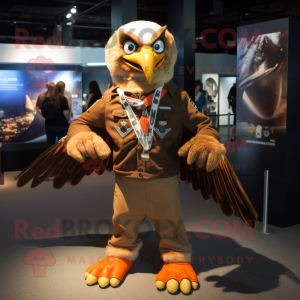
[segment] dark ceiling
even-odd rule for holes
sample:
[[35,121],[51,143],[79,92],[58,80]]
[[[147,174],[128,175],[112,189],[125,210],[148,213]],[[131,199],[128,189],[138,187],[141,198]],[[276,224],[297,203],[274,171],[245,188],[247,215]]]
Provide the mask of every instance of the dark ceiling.
[[[32,38],[36,36],[43,36],[46,40],[49,36],[56,35],[57,27],[62,27],[62,44],[73,46],[103,47],[106,43],[111,34],[111,2],[108,0],[104,1],[98,0],[48,0],[42,1],[33,0],[25,1],[21,0],[13,1],[0,1],[0,43],[15,43],[15,32],[16,28],[27,29],[29,36],[26,42],[31,43]],[[198,46],[196,52],[213,52],[215,53],[226,52],[234,54],[236,50],[235,48],[227,50],[219,46],[215,49],[208,49],[201,46],[199,38],[204,29],[211,28],[216,28],[217,32],[225,28],[231,28],[235,30],[238,26],[266,21],[288,17],[300,18],[300,1],[294,1],[290,0],[282,1],[271,1],[255,0],[249,1],[223,0],[206,1],[196,1],[196,32],[195,41]],[[137,15],[139,20],[147,20],[156,22],[161,25],[168,25],[168,5],[169,1],[155,0],[137,0],[137,7],[138,8]],[[77,11],[71,25],[66,25],[70,20],[66,19],[66,15],[74,5]],[[208,43],[218,43],[216,34],[209,33],[205,38]],[[232,40],[232,36],[228,33],[224,37],[225,42]]]

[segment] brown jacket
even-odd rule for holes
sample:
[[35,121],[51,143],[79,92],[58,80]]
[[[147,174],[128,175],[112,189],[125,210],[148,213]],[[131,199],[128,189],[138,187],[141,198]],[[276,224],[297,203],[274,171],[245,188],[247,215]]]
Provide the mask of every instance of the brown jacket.
[[[213,127],[210,119],[198,111],[191,103],[187,92],[179,88],[171,81],[163,86],[168,92],[162,97],[160,101],[154,128],[164,131],[165,136],[161,136],[154,131],[152,147],[150,151],[150,162],[140,161],[139,156],[143,150],[133,130],[123,138],[116,128],[121,132],[121,120],[123,125],[122,129],[131,128],[131,124],[121,103],[115,86],[105,92],[102,99],[94,104],[90,109],[74,120],[69,128],[67,139],[69,140],[75,135],[81,132],[97,131],[97,128],[105,128],[107,132],[114,142],[113,153],[113,158],[114,170],[117,174],[132,178],[140,178],[149,179],[170,177],[178,174],[179,168],[179,157],[177,152],[181,145],[181,141],[185,130],[196,135],[209,135],[219,139],[219,134]],[[142,100],[151,93],[140,94],[140,99]],[[161,128],[160,120],[166,122],[165,128]],[[132,109],[138,117],[140,114],[136,109]]]

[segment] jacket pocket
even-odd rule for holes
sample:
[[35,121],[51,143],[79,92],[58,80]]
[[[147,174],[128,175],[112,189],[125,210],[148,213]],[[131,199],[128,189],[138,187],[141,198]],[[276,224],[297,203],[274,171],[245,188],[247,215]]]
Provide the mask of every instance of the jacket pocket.
[[169,110],[159,109],[157,112],[157,119],[161,120],[166,119],[166,120],[171,118],[172,117],[172,113],[171,110]]
[[128,117],[126,111],[123,109],[119,109],[121,110],[114,110],[112,113],[113,117],[114,115],[114,121],[115,119],[117,123],[121,118],[124,119],[128,119]]

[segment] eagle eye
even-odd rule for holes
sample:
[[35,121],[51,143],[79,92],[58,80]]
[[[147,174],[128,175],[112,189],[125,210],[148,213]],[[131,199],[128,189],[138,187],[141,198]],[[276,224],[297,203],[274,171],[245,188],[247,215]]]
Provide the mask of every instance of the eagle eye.
[[126,55],[127,54],[132,54],[132,53],[136,52],[137,48],[136,44],[132,41],[130,40],[126,40],[123,44],[123,49]]
[[164,50],[164,42],[160,39],[156,41],[153,45],[153,50],[157,53],[159,54],[163,52]]

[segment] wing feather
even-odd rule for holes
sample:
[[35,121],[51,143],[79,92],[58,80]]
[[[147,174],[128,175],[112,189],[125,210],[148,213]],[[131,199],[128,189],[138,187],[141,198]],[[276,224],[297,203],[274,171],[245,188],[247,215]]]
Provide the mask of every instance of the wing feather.
[[55,189],[59,189],[63,187],[69,180],[72,176],[72,172],[69,171],[70,167],[72,167],[73,161],[75,160],[71,157],[69,155],[66,159],[66,162],[63,169],[61,171],[58,176],[55,177],[53,181],[53,186]]
[[215,170],[214,175],[217,179],[218,182],[221,189],[222,197],[221,202],[218,202],[220,208],[224,214],[224,215],[229,216],[233,215],[234,212],[232,202],[232,198],[230,195],[229,189],[228,188],[224,181],[223,173],[221,172],[219,167]]
[[[68,161],[68,159],[67,161],[68,155],[64,155],[62,159],[62,160],[57,163],[57,166],[51,175],[49,175],[49,178],[53,179],[57,177],[62,171],[65,167]],[[80,163],[76,161],[77,163],[77,165],[81,166],[81,168],[83,167],[83,163]]]
[[184,182],[187,181],[186,173],[187,173],[186,167],[187,163],[187,158],[185,157],[180,157],[180,165],[178,177],[180,182]]
[[192,165],[192,168],[190,170],[190,185],[193,191],[197,191],[200,187],[200,186],[197,174],[197,170],[195,165]]
[[[73,186],[77,185],[83,178],[87,173],[87,169],[86,171],[83,167],[76,175],[77,176],[73,176],[75,177],[71,179],[70,184]],[[54,187],[56,188],[55,185]]]
[[57,167],[57,162],[60,162],[63,158],[65,155],[63,152],[59,154],[58,154],[56,158],[52,160],[48,167],[47,165],[43,171],[43,168],[39,170],[41,172],[37,172],[35,176],[33,178],[31,185],[32,188],[36,187],[46,180],[53,172]]
[[224,158],[222,162],[223,163],[223,167],[227,174],[226,178],[230,178],[232,183],[230,185],[234,191],[234,195],[236,196],[234,204],[236,209],[235,210],[237,213],[243,220],[246,223],[250,226],[254,228],[255,228],[255,221],[258,217],[257,213],[254,208],[251,202],[238,179],[231,166],[226,158]]
[[208,202],[211,198],[211,194],[207,183],[206,173],[205,175],[203,168],[198,168],[197,172],[199,184],[200,191],[204,200]]
[[205,168],[204,171],[204,172],[208,182],[208,186],[212,194],[212,196],[215,202],[217,203],[217,197],[216,192],[215,185],[213,181],[212,173],[211,172],[207,172]]
[[212,175],[214,179],[215,185],[215,187],[217,191],[218,197],[217,201],[220,208],[223,213],[227,216],[231,216],[233,213],[233,211],[230,199],[228,196],[227,190],[225,186],[223,184],[223,179],[220,175],[219,172],[219,168],[216,169],[212,171]]
[[[200,189],[202,196],[206,202],[212,197],[219,206],[224,215],[231,216],[235,210],[235,213],[248,225],[253,228],[255,228],[255,222],[258,216],[251,202],[226,157],[224,155],[217,168],[211,172],[207,172],[205,167],[199,168],[198,169],[192,168],[187,164],[187,157],[181,157],[180,160],[179,180],[182,182],[186,181],[190,182],[191,187],[193,191]],[[195,173],[197,176],[198,184],[194,182],[196,178]],[[183,142],[186,142],[186,137]]]
[[17,176],[15,180],[17,180],[17,187],[22,187],[32,180],[36,174],[40,174],[46,169],[48,169],[48,166],[51,165],[51,162],[56,159],[63,150],[63,145],[61,145],[61,142],[58,142],[43,153],[35,160],[22,172]]
[[83,169],[84,169],[81,163],[78,163],[75,167],[73,171],[72,170],[72,175],[69,179],[70,184],[71,182],[79,172]]
[[45,151],[37,158],[22,171],[15,179],[15,180],[19,180],[20,177],[24,176],[24,174],[33,169],[33,168],[38,169],[40,165],[39,162],[41,162],[45,159],[44,158],[48,156],[50,152],[53,153],[55,152],[55,150],[59,149],[63,146],[59,143],[55,143],[52,147],[49,148]]
[[[17,182],[17,187],[22,187],[32,180],[31,187],[33,188],[39,185],[48,178],[53,179],[53,187],[60,190],[68,181],[72,185],[76,185],[82,180],[85,175],[90,174],[84,168],[84,163],[80,163],[68,155],[66,149],[66,141],[64,138],[49,148],[36,159],[15,178]],[[103,129],[98,133],[109,145],[112,151],[114,145],[113,141],[109,136],[106,131]],[[112,169],[112,155],[103,162],[106,168],[96,172],[100,175],[104,174],[105,169],[109,171]]]

